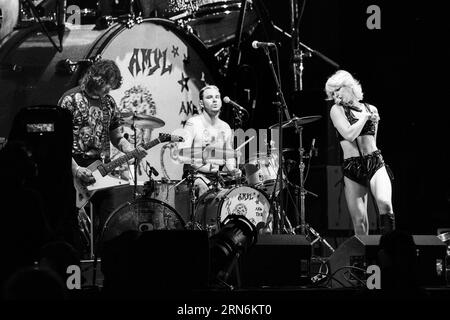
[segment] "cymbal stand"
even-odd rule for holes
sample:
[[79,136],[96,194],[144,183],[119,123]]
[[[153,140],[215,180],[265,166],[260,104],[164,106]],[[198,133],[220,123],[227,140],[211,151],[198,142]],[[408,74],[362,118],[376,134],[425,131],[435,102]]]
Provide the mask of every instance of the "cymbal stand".
[[[283,165],[283,158],[282,154],[283,146],[283,131],[282,127],[283,117],[283,110],[288,122],[291,118],[288,111],[286,102],[281,88],[281,84],[274,66],[270,56],[269,48],[263,47],[265,53],[268,59],[269,65],[272,72],[273,78],[275,82],[277,90],[277,96],[279,100],[275,105],[278,107],[278,118],[279,140],[279,165],[277,177],[275,185],[279,184],[280,188],[279,190],[283,190],[283,175],[282,171]],[[274,226],[273,233],[279,233],[285,229],[285,207],[283,197],[279,197],[280,221],[275,221],[279,219],[275,213],[274,216]],[[271,208],[274,200],[274,196],[272,199]],[[278,50],[278,49],[275,45],[275,49]],[[279,60],[277,63],[279,64]],[[278,51],[277,54],[278,57]]]
[[[134,178],[133,176],[134,183],[133,196],[133,200],[137,200],[136,199],[138,195],[137,190],[137,168],[139,164],[137,159],[135,159],[134,162]],[[137,129],[135,125],[136,113],[137,112],[134,112],[132,118],[133,119],[132,122],[131,129],[133,130],[134,138],[134,149],[138,148],[137,147]]]
[[187,181],[189,186],[190,204],[189,206],[190,210],[190,221],[185,224],[186,228],[192,230],[201,229],[201,225],[199,223],[195,222],[195,208],[196,202],[198,198],[198,189],[195,188],[194,183],[196,179],[201,179],[206,183],[201,177],[196,177],[196,174],[201,167],[195,170],[189,170],[187,176],[172,187],[172,188],[176,188],[177,187],[184,182]]
[[335,251],[333,247],[323,238],[320,235],[320,234],[307,224],[305,219],[306,213],[306,209],[305,202],[306,194],[310,194],[316,197],[318,197],[317,195],[305,189],[304,172],[305,166],[304,161],[304,157],[303,138],[302,134],[303,126],[297,125],[298,132],[299,136],[299,181],[300,185],[299,188],[299,192],[296,192],[297,196],[297,206],[300,198],[300,210],[296,210],[297,216],[300,211],[300,225],[295,227],[294,230],[300,229],[300,233],[305,236],[310,237],[311,234],[316,237],[311,243],[312,246],[318,241],[326,246],[333,252]]

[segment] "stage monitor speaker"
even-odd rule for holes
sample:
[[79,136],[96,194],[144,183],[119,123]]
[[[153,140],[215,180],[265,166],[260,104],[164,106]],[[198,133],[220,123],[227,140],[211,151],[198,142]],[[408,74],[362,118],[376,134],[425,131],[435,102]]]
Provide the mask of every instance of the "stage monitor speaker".
[[[357,267],[366,270],[369,265],[381,265],[378,256],[380,235],[370,235],[368,236],[353,236],[342,244],[332,255],[329,259],[329,274],[334,276],[331,282],[332,287],[352,287],[364,285],[355,279],[349,279],[349,273],[350,269],[343,267],[350,266]],[[445,285],[445,272],[439,272],[437,266],[445,264],[446,250],[446,245],[434,235],[414,235],[413,237],[416,248],[417,260],[417,268],[418,284],[424,286],[434,286]],[[368,278],[364,273],[352,270],[359,278]]]
[[242,286],[247,287],[280,286],[291,286],[305,284],[305,281],[310,281],[310,263],[312,252],[312,247],[310,242],[302,235],[298,235],[270,234],[271,235],[259,235],[256,245],[248,250],[240,259],[240,271]]
[[119,286],[124,284],[140,291],[161,290],[167,292],[174,290],[178,291],[207,288],[209,277],[209,243],[207,231],[191,230],[155,230],[146,232],[126,231],[117,237],[105,242],[103,247],[101,269],[105,282],[105,286]]

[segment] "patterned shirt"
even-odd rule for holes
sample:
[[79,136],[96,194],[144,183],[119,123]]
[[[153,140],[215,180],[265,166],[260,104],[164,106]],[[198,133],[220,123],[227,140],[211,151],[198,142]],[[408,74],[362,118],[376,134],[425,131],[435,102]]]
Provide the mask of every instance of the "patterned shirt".
[[78,163],[83,159],[99,159],[104,158],[105,162],[108,162],[110,158],[110,143],[109,132],[121,126],[120,118],[120,114],[113,98],[109,95],[99,99],[90,98],[79,86],[67,91],[57,104],[73,113],[73,145],[72,150],[73,156]]

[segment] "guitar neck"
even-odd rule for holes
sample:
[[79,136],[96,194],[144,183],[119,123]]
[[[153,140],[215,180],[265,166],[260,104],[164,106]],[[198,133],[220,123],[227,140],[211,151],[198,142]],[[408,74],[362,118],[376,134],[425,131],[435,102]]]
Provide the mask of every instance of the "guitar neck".
[[[138,149],[134,149],[134,150],[106,164],[102,164],[102,168],[99,168],[99,170],[103,176],[111,172],[117,167],[125,163],[134,158],[138,157],[140,151]],[[161,142],[160,137],[142,145],[140,146],[144,149],[147,150],[153,147]]]

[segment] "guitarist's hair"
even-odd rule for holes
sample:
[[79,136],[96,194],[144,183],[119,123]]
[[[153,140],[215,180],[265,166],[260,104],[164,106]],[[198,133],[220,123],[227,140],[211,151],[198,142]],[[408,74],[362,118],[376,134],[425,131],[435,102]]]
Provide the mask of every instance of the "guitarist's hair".
[[122,82],[122,78],[120,70],[116,63],[114,61],[105,59],[106,60],[100,60],[94,63],[87,71],[81,80],[80,84],[83,89],[89,92],[93,92],[100,89],[106,85],[109,84],[113,90],[117,89],[121,86]]

